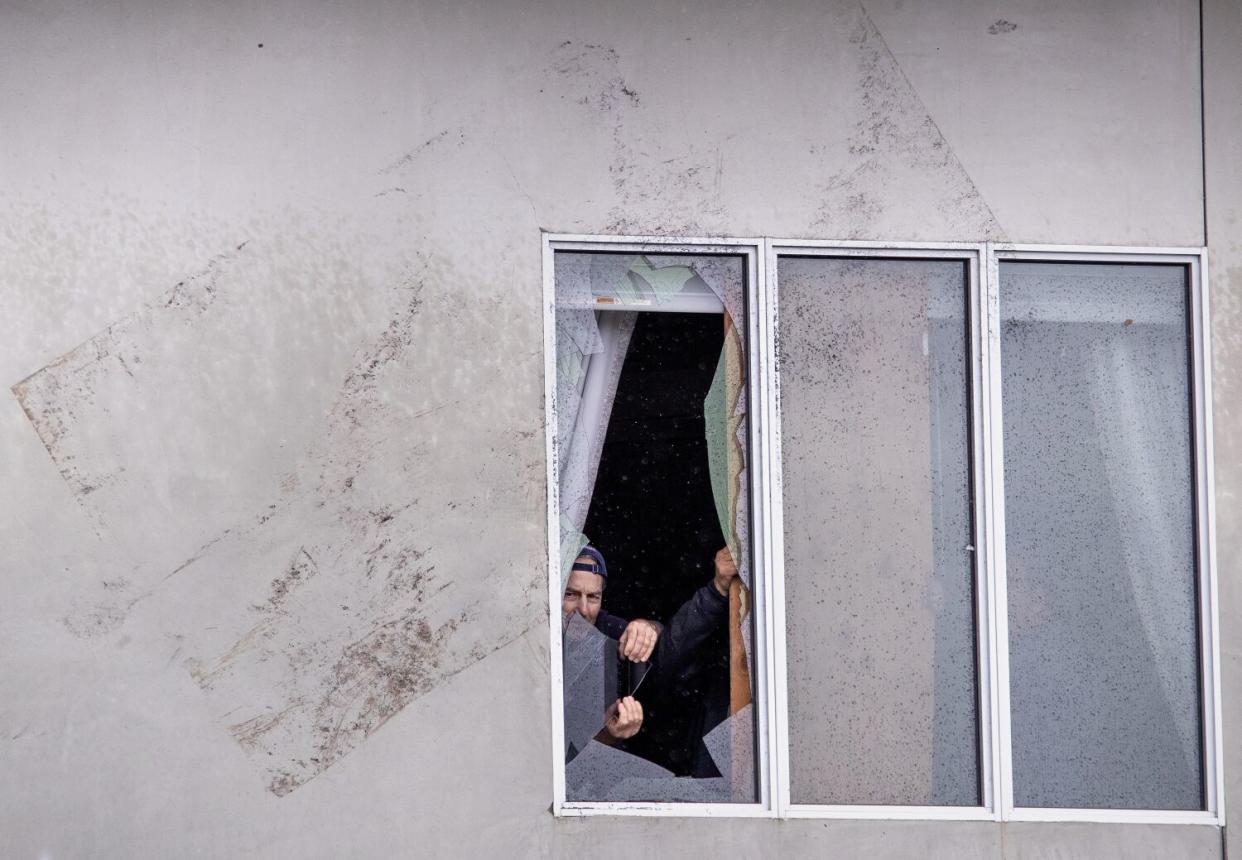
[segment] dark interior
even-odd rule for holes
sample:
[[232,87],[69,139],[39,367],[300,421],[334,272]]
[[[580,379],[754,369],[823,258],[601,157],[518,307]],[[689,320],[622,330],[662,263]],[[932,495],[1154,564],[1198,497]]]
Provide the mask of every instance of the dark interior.
[[639,313],[622,372],[606,436],[585,533],[604,555],[610,570],[604,608],[621,617],[666,621],[695,590],[711,578],[713,555],[724,543],[713,500],[704,433],[703,402],[710,387],[723,344],[722,314]]
[[[711,385],[724,340],[723,315],[652,312],[639,315],[619,381],[585,532],[606,557],[609,573],[603,607],[624,619],[647,618],[665,623],[701,587],[712,579],[714,554],[724,543],[713,499],[705,436],[703,402]],[[720,776],[701,745],[709,699],[728,688],[728,634],[724,627],[702,645],[701,670],[692,686],[672,685],[657,663],[652,679],[635,694],[644,707],[644,731],[623,745],[627,751],[661,765],[679,776]]]

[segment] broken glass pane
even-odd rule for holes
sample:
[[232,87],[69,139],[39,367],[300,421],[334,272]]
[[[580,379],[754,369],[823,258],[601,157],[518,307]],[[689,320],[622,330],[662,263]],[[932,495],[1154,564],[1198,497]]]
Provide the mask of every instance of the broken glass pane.
[[563,632],[566,759],[571,759],[585,749],[588,743],[604,726],[606,709],[617,699],[617,642],[605,636],[579,613],[572,613],[567,617]]
[[726,780],[720,777],[704,779],[678,776],[660,766],[617,748],[592,741],[585,751],[566,766],[567,799],[571,801],[722,802],[730,802],[732,798]]
[[[752,674],[748,488],[744,341],[745,273],[742,257],[558,252],[556,258],[558,381],[556,444],[560,492],[565,625],[567,785],[570,800],[617,800],[755,802],[755,730],[749,718]],[[605,724],[605,711],[628,692],[642,707],[641,728],[618,738]],[[649,664],[616,657],[634,627],[656,630]],[[581,555],[588,534],[607,567]],[[583,608],[583,593],[603,594],[596,608]]]

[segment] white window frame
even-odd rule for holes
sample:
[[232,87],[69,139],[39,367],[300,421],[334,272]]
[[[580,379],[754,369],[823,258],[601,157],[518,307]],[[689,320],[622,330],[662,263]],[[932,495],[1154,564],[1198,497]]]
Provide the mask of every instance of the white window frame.
[[[553,800],[553,813],[559,816],[622,815],[911,820],[1132,822],[1225,826],[1211,408],[1210,327],[1206,248],[1077,246],[988,243],[831,241],[827,240],[544,234],[545,435],[547,462]],[[755,618],[754,654],[759,798],[755,803],[570,802],[566,800],[559,575],[559,477],[556,473],[556,356],[554,255],[558,250],[743,255],[747,272],[747,333],[752,551]],[[1182,264],[1188,268],[1191,318],[1197,575],[1202,699],[1204,811],[1043,808],[1013,806],[1009,660],[1005,565],[1000,326],[998,286],[1001,260]],[[787,255],[884,259],[960,259],[968,270],[972,482],[974,495],[975,580],[981,806],[796,805],[790,798],[779,385],[775,338],[779,316],[776,280],[779,257]]]

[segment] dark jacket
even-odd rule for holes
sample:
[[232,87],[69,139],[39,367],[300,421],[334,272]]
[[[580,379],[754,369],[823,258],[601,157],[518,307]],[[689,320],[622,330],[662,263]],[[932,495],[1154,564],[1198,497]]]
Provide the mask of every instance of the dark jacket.
[[721,775],[701,739],[726,718],[729,704],[729,679],[728,600],[709,583],[696,591],[677,611],[666,626],[657,645],[652,673],[637,696],[644,706],[644,726],[638,736],[627,743],[627,748],[683,776],[712,777]]
[[595,624],[596,628],[606,636],[612,639],[619,639],[628,623],[628,621],[601,609],[596,618]]

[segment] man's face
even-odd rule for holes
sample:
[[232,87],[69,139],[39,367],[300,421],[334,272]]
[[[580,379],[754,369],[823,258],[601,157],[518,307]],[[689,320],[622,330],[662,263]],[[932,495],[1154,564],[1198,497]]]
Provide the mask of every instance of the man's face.
[[[568,619],[571,613],[576,612],[583,616],[587,621],[594,625],[601,607],[605,580],[601,575],[585,571],[575,570],[570,573],[563,596],[562,609],[564,618]],[[581,556],[574,562],[593,563],[593,559],[588,556]]]

